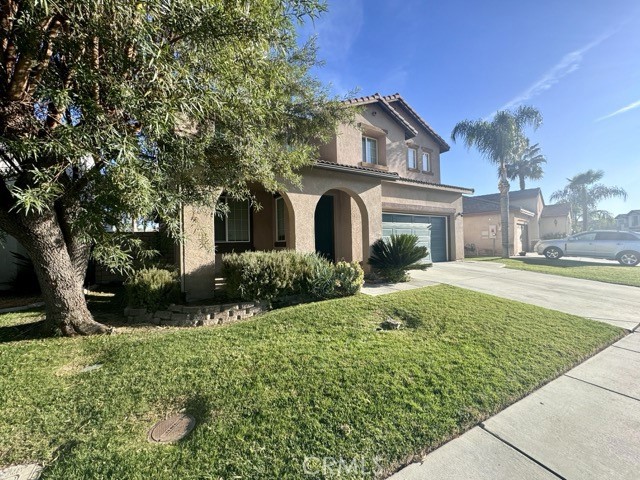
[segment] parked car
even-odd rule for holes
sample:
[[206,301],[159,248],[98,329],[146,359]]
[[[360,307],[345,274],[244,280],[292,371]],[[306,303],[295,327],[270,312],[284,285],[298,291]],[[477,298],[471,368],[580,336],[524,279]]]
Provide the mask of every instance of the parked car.
[[623,266],[634,266],[640,263],[640,233],[624,231],[606,231],[592,231],[576,234],[562,239],[544,240],[537,243],[534,250],[549,259],[558,259],[565,256],[599,258],[616,260]]

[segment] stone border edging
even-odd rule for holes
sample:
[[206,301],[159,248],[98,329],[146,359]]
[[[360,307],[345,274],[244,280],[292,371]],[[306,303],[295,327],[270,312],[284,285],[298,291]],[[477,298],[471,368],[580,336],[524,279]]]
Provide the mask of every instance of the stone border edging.
[[143,308],[125,308],[124,313],[130,323],[149,323],[160,326],[189,327],[218,325],[236,322],[256,315],[264,311],[265,307],[259,302],[242,302],[219,305],[204,306],[170,305],[168,310],[160,310],[152,313]]

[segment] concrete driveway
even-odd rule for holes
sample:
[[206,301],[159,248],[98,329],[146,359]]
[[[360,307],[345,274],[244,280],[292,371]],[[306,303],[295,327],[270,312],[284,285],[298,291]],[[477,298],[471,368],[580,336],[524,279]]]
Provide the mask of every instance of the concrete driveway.
[[502,297],[605,322],[631,330],[637,328],[640,323],[640,288],[572,278],[506,268],[501,264],[494,262],[480,262],[466,261],[461,262],[436,263],[433,267],[425,271],[411,271],[411,282],[401,284],[368,286],[363,289],[363,293],[374,295],[444,283]]

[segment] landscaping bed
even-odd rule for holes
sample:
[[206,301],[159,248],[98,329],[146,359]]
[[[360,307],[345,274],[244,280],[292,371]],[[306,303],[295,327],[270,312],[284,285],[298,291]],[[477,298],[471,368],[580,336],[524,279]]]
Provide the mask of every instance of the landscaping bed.
[[472,258],[471,261],[495,261],[504,264],[508,268],[531,271],[543,273],[598,281],[609,283],[640,287],[640,267],[633,267],[623,266],[617,263],[601,263],[568,259],[550,260],[542,256],[538,257],[511,258],[507,259],[493,257],[481,258]]
[[[622,336],[621,328],[445,285],[431,287],[375,297],[361,295],[280,309],[246,322],[214,328],[147,330],[103,337],[53,338],[0,344],[0,466],[35,461],[45,464],[45,477],[66,480],[90,478],[164,479],[185,478],[336,478],[342,461],[341,478],[380,478],[492,415]],[[196,427],[186,439],[171,445],[151,444],[146,435],[154,423],[182,410],[196,418]],[[25,321],[24,314],[0,314],[0,327]],[[380,324],[390,317],[403,322],[401,330],[380,330]],[[85,366],[103,366],[83,372]]]

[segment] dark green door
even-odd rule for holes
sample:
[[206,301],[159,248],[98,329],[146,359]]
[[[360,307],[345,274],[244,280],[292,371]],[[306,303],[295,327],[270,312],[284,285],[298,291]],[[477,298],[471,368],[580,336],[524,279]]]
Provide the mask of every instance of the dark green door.
[[333,196],[327,195],[323,195],[319,201],[316,207],[314,219],[315,229],[315,244],[316,252],[331,261],[335,261],[334,228],[334,209]]

